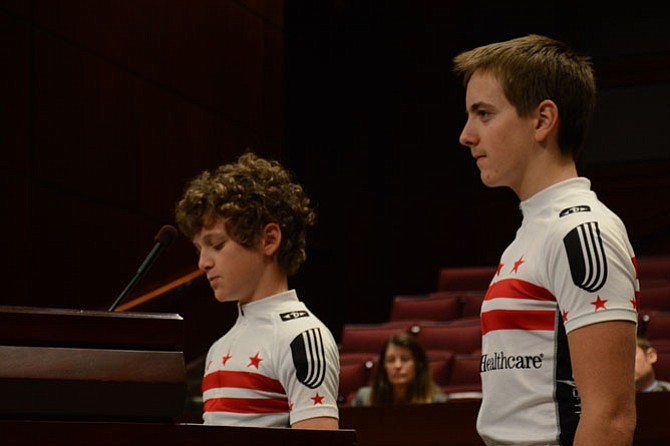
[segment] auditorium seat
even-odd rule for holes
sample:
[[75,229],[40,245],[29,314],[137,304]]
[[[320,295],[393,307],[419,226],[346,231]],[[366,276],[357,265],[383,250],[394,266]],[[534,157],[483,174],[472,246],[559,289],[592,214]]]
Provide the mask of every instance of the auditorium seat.
[[644,334],[655,347],[659,343],[666,344],[670,339],[670,312],[650,311],[645,313],[643,317],[645,321]]
[[440,324],[436,323],[431,325],[423,325],[417,334],[418,341],[423,345],[426,350],[449,350],[459,354],[468,354],[481,349],[481,329],[480,324],[469,324],[465,325],[444,323]]
[[432,377],[434,382],[441,387],[449,383],[451,370],[455,354],[454,352],[445,350],[428,350],[426,353],[428,359]]
[[370,361],[376,361],[380,352],[342,352],[339,354],[340,360],[340,364],[362,363],[366,363]]
[[638,318],[637,335],[639,336],[646,337],[646,325],[648,320],[650,316],[649,315],[650,312],[642,311],[638,311]]
[[421,326],[427,324],[432,324],[437,322],[435,321],[430,321],[409,319],[407,320],[401,320],[389,321],[380,323],[381,326],[388,327],[394,327],[399,329],[399,331],[406,331],[410,333],[415,334],[419,331]]
[[649,286],[670,285],[670,255],[661,255],[659,256],[649,256],[637,257],[637,261],[640,284],[642,290]]
[[472,317],[479,317],[480,315],[481,306],[485,296],[485,292],[481,292],[479,293],[465,293],[461,294],[460,298],[461,302],[461,317],[465,318]]
[[389,321],[407,320],[444,321],[452,320],[461,316],[461,303],[458,295],[433,293],[432,295],[427,294],[410,296],[404,295],[395,296],[393,300],[390,314]]
[[463,317],[450,321],[448,321],[448,324],[452,326],[469,326],[474,325],[481,326],[480,316],[470,316],[468,317]]
[[395,326],[387,326],[382,323],[377,324],[345,324],[342,329],[342,333],[340,345],[340,353],[363,352],[368,352],[378,354],[383,346],[384,343],[392,334],[409,331],[407,325]]
[[449,381],[442,389],[453,398],[458,394],[474,392],[475,394],[481,391],[480,366],[480,355],[470,354],[466,355],[456,355],[453,360],[451,366],[451,371]]
[[438,291],[485,291],[488,287],[497,269],[497,266],[472,266],[470,267],[444,267],[439,270],[437,288]]
[[359,362],[341,363],[340,366],[339,385],[338,394],[338,404],[343,405],[348,404],[359,388],[368,385],[371,377],[370,372],[370,368],[366,365],[365,361],[357,361]]
[[649,286],[642,288],[640,295],[640,309],[642,312],[651,311],[666,311],[670,312],[670,284],[664,285]]
[[654,367],[657,379],[670,382],[670,350],[667,349],[668,347],[664,349],[657,349],[658,359]]

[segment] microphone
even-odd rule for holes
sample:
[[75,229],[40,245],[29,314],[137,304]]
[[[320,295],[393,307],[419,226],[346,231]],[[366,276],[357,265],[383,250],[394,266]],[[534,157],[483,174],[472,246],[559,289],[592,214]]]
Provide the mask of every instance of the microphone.
[[111,306],[108,311],[111,312],[115,310],[118,305],[136,285],[139,281],[146,273],[148,271],[164,248],[168,247],[177,236],[177,231],[172,225],[163,225],[154,238],[155,245],[154,246],[138,269],[137,272],[133,278]]

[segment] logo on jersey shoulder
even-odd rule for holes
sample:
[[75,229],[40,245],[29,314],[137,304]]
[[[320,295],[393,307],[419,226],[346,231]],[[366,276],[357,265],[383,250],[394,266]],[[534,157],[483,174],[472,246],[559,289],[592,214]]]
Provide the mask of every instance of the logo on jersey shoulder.
[[291,349],[293,362],[296,370],[296,376],[300,382],[309,388],[314,389],[318,387],[323,383],[326,372],[326,365],[325,350],[322,335],[319,328],[313,328],[303,332],[294,338],[290,345]]
[[603,243],[597,221],[583,223],[570,231],[563,239],[569,262],[571,274],[574,284],[580,288],[590,292],[598,291],[606,283],[608,271],[606,258]]
[[583,212],[590,212],[591,210],[590,206],[586,205],[578,205],[580,206],[576,206],[564,209],[559,213],[559,218],[561,218],[567,215]]
[[285,313],[280,314],[280,317],[282,321],[287,321],[309,316],[308,312],[303,310],[299,311],[293,311]]

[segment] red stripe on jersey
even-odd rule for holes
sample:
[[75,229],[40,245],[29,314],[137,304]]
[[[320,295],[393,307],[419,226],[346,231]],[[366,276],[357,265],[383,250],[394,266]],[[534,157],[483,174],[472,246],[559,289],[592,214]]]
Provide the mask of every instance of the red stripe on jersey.
[[286,393],[282,385],[279,381],[260,374],[242,371],[228,371],[220,370],[205,375],[202,384],[202,392],[212,389],[219,388],[242,388],[268,392],[285,394]]
[[553,310],[491,310],[481,314],[482,335],[484,335],[489,332],[497,330],[540,330],[553,331],[555,328],[555,322],[556,312]]
[[497,298],[514,298],[548,301],[556,301],[556,298],[546,289],[523,280],[515,279],[504,279],[492,284],[488,289],[484,300],[489,300]]
[[204,401],[204,412],[223,412],[246,413],[285,413],[289,412],[289,405],[287,400],[276,399],[272,398],[212,398]]

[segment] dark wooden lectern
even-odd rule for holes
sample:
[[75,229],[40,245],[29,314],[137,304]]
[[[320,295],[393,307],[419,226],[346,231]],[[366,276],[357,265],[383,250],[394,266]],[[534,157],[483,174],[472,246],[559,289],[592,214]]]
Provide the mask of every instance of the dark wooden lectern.
[[182,317],[174,314],[125,313],[14,307],[0,307],[0,417],[20,419],[118,420],[137,421],[142,420],[169,421],[182,412],[186,388],[186,377],[184,359],[181,343]]
[[186,375],[182,345],[182,318],[175,314],[87,311],[0,306],[0,443],[4,445],[47,444],[51,445],[98,444],[150,445],[227,444],[231,445],[274,444],[351,446],[357,444],[354,430],[327,431],[193,425],[173,422],[183,411],[186,388]]

